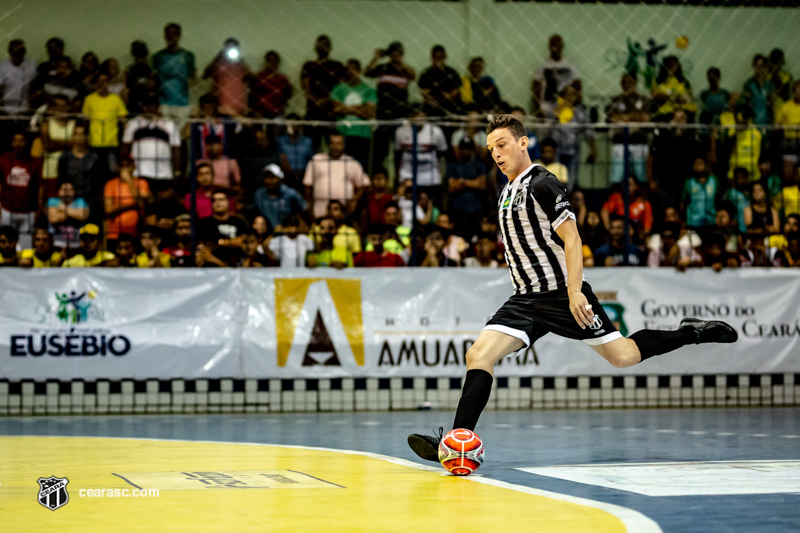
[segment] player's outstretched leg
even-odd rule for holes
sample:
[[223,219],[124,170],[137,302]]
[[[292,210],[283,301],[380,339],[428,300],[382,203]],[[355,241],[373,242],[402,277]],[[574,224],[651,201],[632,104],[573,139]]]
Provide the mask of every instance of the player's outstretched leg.
[[[502,358],[523,348],[526,344],[518,338],[493,330],[483,330],[473,346],[468,350],[466,357],[468,369],[454,420],[453,429],[460,428],[474,430],[481,413],[488,401],[493,380],[493,366]],[[444,432],[441,426],[438,435],[409,434],[408,443],[411,448],[420,458],[438,463],[438,447]]]
[[671,352],[688,345],[695,344],[720,343],[735,343],[738,339],[738,335],[735,329],[725,322],[717,321],[707,321],[694,318],[686,318],[681,321],[679,329],[671,331],[646,329],[635,332],[628,339],[620,338],[606,344],[591,347],[605,358],[613,365],[617,367],[628,367],[650,358]]

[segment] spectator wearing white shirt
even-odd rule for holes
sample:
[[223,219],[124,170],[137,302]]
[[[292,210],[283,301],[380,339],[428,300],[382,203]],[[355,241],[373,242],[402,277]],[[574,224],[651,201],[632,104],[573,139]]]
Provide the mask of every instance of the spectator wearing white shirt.
[[306,266],[306,255],[314,250],[314,244],[311,238],[306,235],[300,233],[300,228],[303,224],[302,220],[298,214],[293,214],[287,216],[276,230],[276,235],[272,237],[268,238],[267,245],[269,252],[280,264],[280,268],[297,268]]
[[416,174],[416,183],[418,191],[422,190],[426,192],[436,205],[441,205],[442,191],[442,178],[439,167],[439,156],[449,148],[445,135],[440,127],[434,124],[424,122],[426,115],[422,108],[417,108],[411,114],[412,124],[405,124],[397,128],[395,135],[395,149],[402,153],[395,160],[400,161],[398,175],[400,180],[409,179],[414,179],[413,156],[413,127],[417,126],[417,142],[416,157],[417,161]]
[[27,112],[29,108],[30,86],[36,75],[36,67],[33,61],[25,60],[26,49],[24,43],[21,39],[14,39],[9,42],[8,48],[9,58],[0,63],[0,106],[10,115]]
[[149,186],[152,192],[173,187],[173,178],[179,175],[180,149],[180,137],[178,128],[174,121],[159,114],[159,99],[155,94],[145,99],[142,104],[144,113],[128,121],[123,137],[124,150],[129,153],[136,163],[136,175],[147,180]]

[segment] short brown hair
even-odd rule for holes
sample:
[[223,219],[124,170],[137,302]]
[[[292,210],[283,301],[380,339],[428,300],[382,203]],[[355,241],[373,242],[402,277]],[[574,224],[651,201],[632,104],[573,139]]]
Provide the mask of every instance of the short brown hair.
[[512,115],[506,114],[505,115],[501,115],[494,118],[487,124],[486,129],[487,135],[497,129],[505,128],[509,130],[516,140],[527,135],[527,131],[524,125],[516,118]]

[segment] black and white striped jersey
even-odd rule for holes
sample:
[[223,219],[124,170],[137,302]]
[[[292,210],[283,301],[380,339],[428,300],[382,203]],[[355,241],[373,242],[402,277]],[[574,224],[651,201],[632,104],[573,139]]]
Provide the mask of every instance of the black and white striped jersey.
[[499,223],[505,248],[505,258],[516,294],[543,293],[567,287],[567,271],[563,242],[554,231],[565,221],[575,217],[566,190],[554,175],[538,164],[533,164],[514,180],[506,184],[500,196],[498,206]]

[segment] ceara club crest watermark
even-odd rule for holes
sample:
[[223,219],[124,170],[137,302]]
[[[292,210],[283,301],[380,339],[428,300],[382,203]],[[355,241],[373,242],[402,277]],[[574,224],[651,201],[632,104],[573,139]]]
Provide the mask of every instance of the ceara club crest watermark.
[[47,478],[39,478],[38,481],[40,488],[38,495],[38,502],[43,506],[53,511],[65,505],[69,500],[69,496],[66,487],[69,482],[68,478],[61,478],[54,476]]

